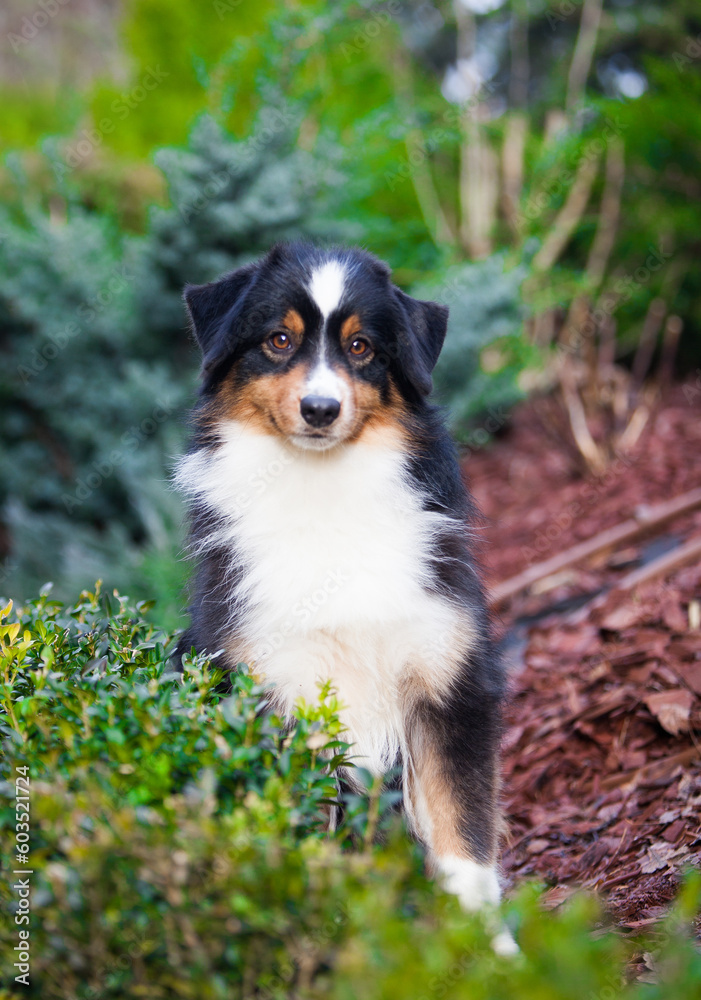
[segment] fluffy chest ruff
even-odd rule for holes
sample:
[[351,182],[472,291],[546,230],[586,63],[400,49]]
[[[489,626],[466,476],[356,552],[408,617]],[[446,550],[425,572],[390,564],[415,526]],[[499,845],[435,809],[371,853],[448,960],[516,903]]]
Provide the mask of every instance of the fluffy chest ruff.
[[219,425],[217,445],[195,451],[181,460],[177,484],[200,511],[205,528],[194,542],[199,558],[216,554],[226,580],[224,624],[218,641],[230,663],[244,661],[273,686],[278,709],[288,715],[298,699],[317,700],[319,684],[330,679],[341,704],[341,716],[358,763],[379,776],[398,761],[405,746],[404,720],[406,697],[418,688],[439,699],[447,693],[456,672],[475,640],[469,611],[436,587],[436,554],[438,541],[465,532],[465,526],[446,515],[426,509],[426,497],[411,476],[406,448],[398,435],[384,432],[326,453],[296,449],[282,439],[254,431],[234,419]]

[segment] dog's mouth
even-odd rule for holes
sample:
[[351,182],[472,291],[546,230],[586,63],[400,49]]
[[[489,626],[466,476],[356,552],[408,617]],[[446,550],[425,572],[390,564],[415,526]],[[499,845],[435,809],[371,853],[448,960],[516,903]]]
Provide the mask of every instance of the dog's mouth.
[[341,439],[340,437],[330,432],[325,433],[318,430],[310,430],[292,434],[290,438],[293,444],[297,447],[306,450],[310,450],[321,451],[330,449],[340,443]]

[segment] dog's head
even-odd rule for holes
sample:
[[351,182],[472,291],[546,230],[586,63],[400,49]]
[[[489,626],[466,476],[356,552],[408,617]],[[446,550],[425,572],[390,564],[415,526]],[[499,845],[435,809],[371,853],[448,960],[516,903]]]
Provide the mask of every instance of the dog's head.
[[448,311],[444,306],[411,298],[391,284],[389,268],[369,254],[358,250],[322,250],[304,243],[275,246],[264,258],[209,284],[185,288],[185,298],[203,355],[203,393],[220,417],[243,420],[269,433],[281,435],[300,448],[323,450],[357,438],[367,426],[418,406],[432,388],[431,374],[444,340]]

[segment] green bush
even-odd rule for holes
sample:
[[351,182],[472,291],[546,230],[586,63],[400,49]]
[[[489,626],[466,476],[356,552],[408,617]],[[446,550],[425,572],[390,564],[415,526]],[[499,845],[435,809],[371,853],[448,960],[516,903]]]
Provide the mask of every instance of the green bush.
[[[8,854],[15,838],[15,776],[30,775],[31,971],[29,987],[16,983],[13,953],[19,930],[12,919],[1,923],[3,998],[227,998],[463,998],[491,1000],[601,1000],[614,996],[640,1000],[696,998],[701,977],[701,959],[683,929],[701,899],[699,880],[689,882],[670,921],[659,964],[665,986],[623,985],[623,971],[632,947],[610,933],[591,932],[598,915],[592,901],[581,896],[557,914],[543,912],[536,888],[526,886],[503,908],[523,950],[513,961],[495,957],[490,946],[490,922],[462,915],[454,901],[423,876],[421,857],[391,810],[393,795],[368,782],[369,794],[346,799],[346,820],[332,833],[325,831],[329,805],[337,799],[334,773],[353,753],[340,739],[334,694],[324,690],[317,706],[300,706],[290,727],[266,709],[266,692],[245,669],[232,678],[231,691],[222,690],[220,671],[196,657],[178,675],[169,664],[170,640],[143,620],[146,605],[129,606],[126,599],[98,591],[69,608],[51,600],[48,592],[19,613],[7,607],[0,617],[1,825]],[[3,913],[16,912],[18,898],[7,871],[1,885]],[[23,870],[20,850],[6,858],[6,867]]]

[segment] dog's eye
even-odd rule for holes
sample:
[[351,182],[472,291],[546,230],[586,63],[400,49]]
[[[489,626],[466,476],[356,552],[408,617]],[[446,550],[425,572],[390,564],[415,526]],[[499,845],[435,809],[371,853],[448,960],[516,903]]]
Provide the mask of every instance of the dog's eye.
[[289,335],[285,333],[279,332],[270,337],[268,343],[273,349],[279,352],[284,352],[289,350],[292,346],[292,341]]
[[367,354],[370,349],[368,342],[363,339],[356,339],[350,344],[349,353],[356,357],[361,357]]

